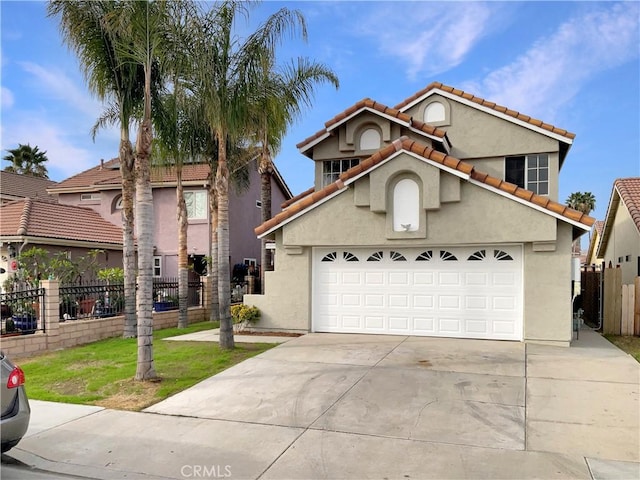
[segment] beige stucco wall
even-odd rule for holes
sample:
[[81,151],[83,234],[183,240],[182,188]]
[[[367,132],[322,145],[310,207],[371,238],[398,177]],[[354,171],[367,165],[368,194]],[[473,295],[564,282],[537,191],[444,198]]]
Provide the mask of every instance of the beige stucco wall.
[[613,267],[619,266],[622,272],[622,284],[632,284],[637,275],[638,261],[640,254],[640,234],[627,209],[622,202],[618,206],[604,254],[604,260],[607,267],[611,261]]
[[571,260],[572,226],[558,220],[558,237],[554,247],[548,251],[546,245],[524,243],[524,287],[524,340],[529,341],[538,341],[561,344],[570,342],[572,337],[571,278]]
[[[460,200],[447,203],[441,202],[439,207],[425,212],[426,238],[388,238],[386,212],[373,212],[370,206],[378,195],[387,198],[387,191],[366,187],[370,195],[370,205],[355,206],[356,188],[349,187],[343,192],[281,228],[276,235],[277,245],[275,272],[267,272],[265,283],[266,295],[245,295],[245,302],[261,309],[263,316],[257,328],[296,330],[308,331],[311,323],[312,246],[443,246],[515,243],[524,245],[524,272],[525,340],[567,343],[571,337],[570,275],[571,227],[542,212],[463,180],[460,182]],[[375,173],[390,179],[400,170],[413,166],[417,176],[430,173],[431,185],[434,179],[441,185],[451,181],[452,175],[433,167],[423,168],[419,161],[405,154],[405,158],[393,160],[397,168],[378,168]],[[369,183],[365,178],[358,182]]]
[[452,146],[451,155],[455,157],[473,164],[478,170],[504,179],[504,156],[544,153],[550,154],[550,172],[549,197],[554,200],[558,200],[559,146],[558,141],[493,115],[484,112],[456,101],[444,98],[438,95],[432,95],[422,102],[413,106],[405,112],[419,120],[423,120],[425,106],[436,99],[449,106],[450,115],[449,122],[438,127],[446,131]]

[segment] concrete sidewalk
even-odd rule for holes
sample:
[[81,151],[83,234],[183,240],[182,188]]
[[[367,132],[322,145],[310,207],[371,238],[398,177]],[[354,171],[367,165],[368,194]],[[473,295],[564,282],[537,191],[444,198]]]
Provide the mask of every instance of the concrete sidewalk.
[[502,478],[640,479],[640,435],[639,402],[640,364],[595,333],[584,329],[571,349],[517,343],[414,337],[314,334],[296,338],[233,367],[140,413],[33,401],[33,422],[26,438],[9,455],[38,469],[102,479],[203,478],[303,479],[328,478]]

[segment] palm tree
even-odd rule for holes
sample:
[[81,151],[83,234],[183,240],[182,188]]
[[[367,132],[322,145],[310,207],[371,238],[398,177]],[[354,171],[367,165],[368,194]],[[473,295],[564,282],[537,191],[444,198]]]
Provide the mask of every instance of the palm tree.
[[122,40],[117,38],[114,32],[107,30],[105,20],[115,11],[115,3],[111,1],[71,2],[64,0],[54,0],[48,4],[48,16],[59,16],[59,27],[65,43],[77,55],[90,90],[102,100],[108,102],[108,106],[103,114],[97,121],[92,130],[94,139],[99,129],[109,124],[118,124],[120,128],[120,142],[118,153],[122,184],[123,258],[125,301],[125,317],[123,338],[136,337],[136,266],[134,236],[134,199],[135,191],[134,158],[129,132],[129,126],[134,116],[134,112],[140,108],[143,95],[144,72],[141,66],[125,62],[120,57],[115,45]]
[[587,215],[594,209],[596,204],[596,200],[594,196],[591,192],[574,192],[568,197],[566,201],[566,205]]
[[48,160],[46,155],[46,151],[40,151],[38,146],[32,147],[28,144],[19,144],[17,148],[7,150],[8,154],[2,158],[12,164],[5,168],[6,172],[45,178],[48,178],[48,172],[45,164]]
[[276,46],[285,33],[305,27],[301,13],[284,8],[272,15],[242,43],[233,35],[233,25],[238,15],[247,13],[246,3],[225,1],[204,15],[198,29],[199,37],[193,46],[194,60],[198,65],[196,70],[199,74],[197,78],[205,108],[205,117],[218,146],[218,159],[215,180],[218,208],[217,236],[218,242],[218,292],[221,348],[229,349],[234,347],[230,308],[229,223],[229,168],[226,145],[248,135],[247,128],[252,123],[251,100],[258,94],[261,83],[261,66],[267,55],[272,55]]
[[[573,192],[566,200],[566,205],[587,215],[595,208],[596,202],[595,196],[590,192]],[[573,241],[572,250],[575,255],[580,255],[581,247],[580,237]]]
[[138,281],[137,310],[138,356],[135,380],[151,380],[157,378],[153,355],[153,318],[152,314],[153,278],[153,199],[150,174],[153,135],[152,122],[152,98],[155,97],[152,87],[154,77],[160,85],[166,77],[167,64],[173,57],[167,53],[179,48],[172,34],[174,22],[181,20],[184,6],[183,2],[159,2],[148,0],[131,2],[118,2],[114,14],[107,20],[108,30],[114,32],[117,37],[116,48],[120,57],[130,64],[142,67],[144,74],[144,88],[142,118],[139,124],[135,147],[136,203],[136,221],[138,244]]
[[[266,52],[266,58],[262,65],[262,91],[257,98],[254,105],[257,123],[255,127],[257,140],[261,147],[258,168],[261,179],[261,218],[264,223],[272,217],[271,195],[271,179],[274,169],[273,158],[279,150],[282,139],[291,123],[300,115],[303,106],[311,107],[315,85],[326,81],[338,89],[339,80],[332,70],[327,67],[304,58],[298,58],[281,69],[276,69],[274,56]],[[262,239],[261,248],[261,287],[264,294],[264,272],[271,263],[266,245],[266,239]],[[306,40],[306,30],[302,35]]]

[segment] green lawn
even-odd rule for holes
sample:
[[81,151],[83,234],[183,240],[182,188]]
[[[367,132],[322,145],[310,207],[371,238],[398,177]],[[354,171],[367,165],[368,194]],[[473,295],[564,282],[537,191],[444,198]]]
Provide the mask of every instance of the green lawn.
[[622,350],[631,355],[640,363],[640,337],[632,336],[624,336],[610,335],[608,334],[604,336],[612,343]]
[[27,392],[30,399],[105,406],[109,408],[139,410],[158,402],[244,360],[276,346],[272,344],[240,344],[232,351],[222,351],[216,342],[196,342],[162,341],[167,337],[214,328],[218,325],[208,321],[192,325],[185,329],[170,328],[154,332],[154,358],[156,371],[160,377],[159,382],[137,382],[133,380],[136,371],[137,351],[137,340],[116,338],[23,359],[17,362],[25,371]]

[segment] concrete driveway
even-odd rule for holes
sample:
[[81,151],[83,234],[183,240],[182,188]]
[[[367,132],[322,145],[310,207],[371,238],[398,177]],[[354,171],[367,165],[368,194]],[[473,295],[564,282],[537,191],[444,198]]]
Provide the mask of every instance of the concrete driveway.
[[140,413],[101,410],[51,429],[32,433],[20,446],[23,462],[40,460],[40,468],[53,467],[52,458],[63,458],[67,464],[85,465],[94,478],[259,478],[263,479],[450,478],[550,478],[613,479],[640,478],[639,364],[592,331],[583,331],[571,349],[509,342],[389,336],[310,334],[290,341],[215,376]]
[[[323,334],[311,334],[293,340],[207,380],[147,410],[156,413],[298,428],[300,435],[267,470],[262,478],[363,478],[367,477],[412,478],[591,478],[586,459],[640,462],[639,395],[640,365],[594,332],[585,332],[572,349],[508,342],[412,337]],[[608,464],[613,468],[629,468],[640,476],[637,464]]]

